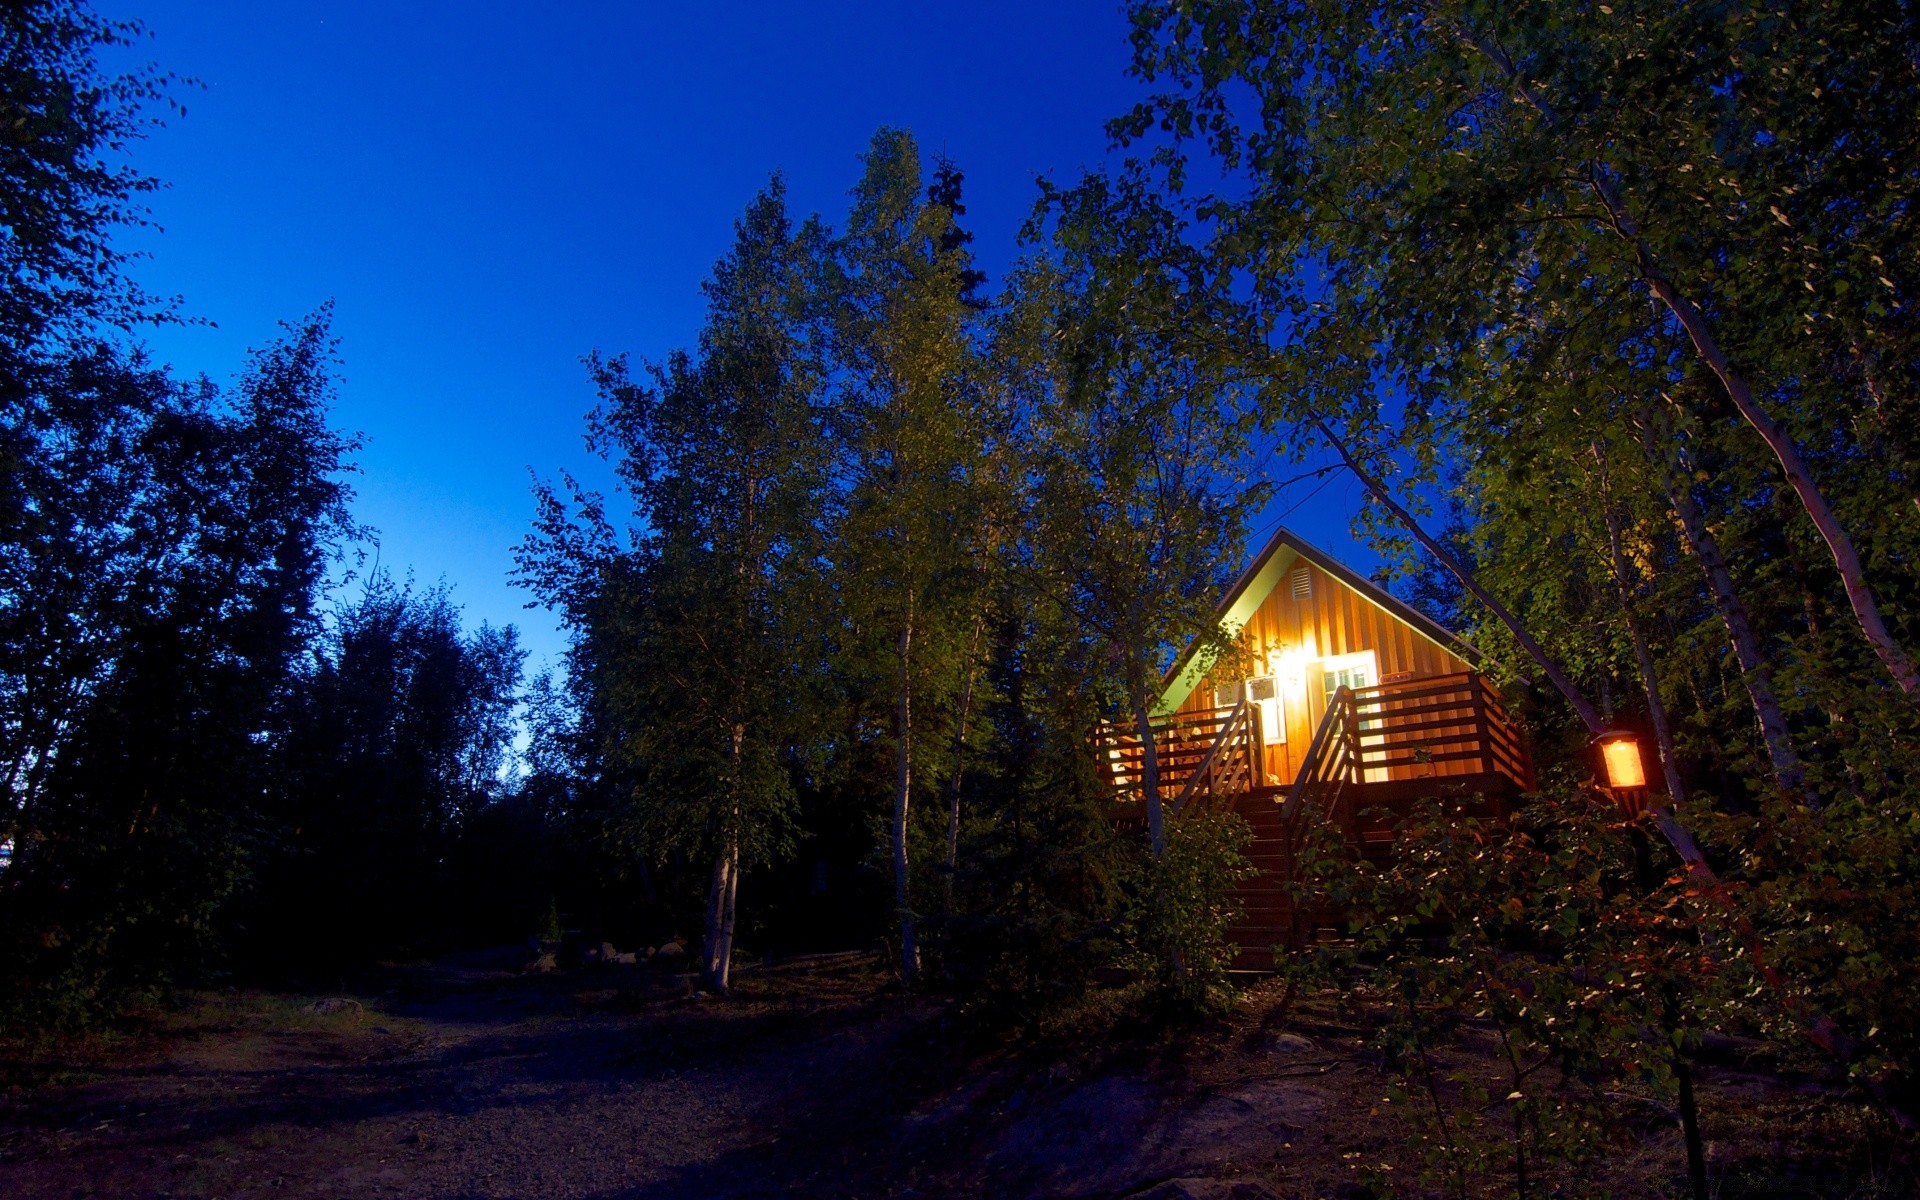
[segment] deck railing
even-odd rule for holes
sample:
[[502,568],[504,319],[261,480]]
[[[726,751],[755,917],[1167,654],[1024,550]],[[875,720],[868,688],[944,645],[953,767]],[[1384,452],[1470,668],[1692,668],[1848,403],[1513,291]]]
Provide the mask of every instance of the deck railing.
[[1294,781],[1289,785],[1282,811],[1282,820],[1290,830],[1301,810],[1310,803],[1329,813],[1337,809],[1339,794],[1347,783],[1355,780],[1354,763],[1359,753],[1353,690],[1342,685],[1329,700],[1327,708]]
[[1426,780],[1504,778],[1522,792],[1534,786],[1530,758],[1492,687],[1477,673],[1464,673],[1361,689],[1339,688],[1332,698],[1294,781],[1289,786],[1281,813],[1291,850],[1302,829],[1299,818],[1308,813],[1340,829],[1350,841],[1362,845],[1392,841],[1392,824],[1361,815],[1361,795],[1377,793],[1364,786]]
[[[1288,811],[1297,810],[1295,799],[1314,794],[1324,812],[1345,784],[1370,784],[1464,777],[1502,776],[1521,792],[1534,788],[1533,770],[1519,733],[1489,682],[1475,671],[1354,689],[1342,687],[1333,694],[1288,792]],[[1249,702],[1177,714],[1153,722],[1159,790],[1173,812],[1266,785],[1257,716]],[[1144,750],[1140,737],[1124,727],[1110,724],[1095,735],[1096,747],[1120,799],[1139,800],[1144,772]]]
[[1177,817],[1192,804],[1204,808],[1219,800],[1245,794],[1261,782],[1261,748],[1254,706],[1244,699],[1234,708],[1205,757],[1188,778],[1174,800],[1171,810]]
[[[1237,705],[1169,715],[1152,723],[1158,787],[1163,799],[1176,813],[1198,799],[1246,791],[1260,784],[1257,727],[1251,705],[1243,701]],[[1140,800],[1144,781],[1145,755],[1142,739],[1132,730],[1113,723],[1102,728],[1095,736],[1096,751],[1117,794],[1123,800]]]
[[1464,775],[1500,775],[1511,781],[1520,790],[1532,790],[1534,783],[1530,761],[1519,734],[1489,682],[1479,672],[1467,672],[1352,690],[1352,767],[1359,781],[1372,782]]

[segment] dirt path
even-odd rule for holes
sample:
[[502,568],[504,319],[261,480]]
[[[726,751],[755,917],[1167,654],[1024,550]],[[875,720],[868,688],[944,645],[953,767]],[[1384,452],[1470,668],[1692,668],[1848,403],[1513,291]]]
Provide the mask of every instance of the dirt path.
[[[1262,1032],[1258,995],[1238,1027],[1187,1038],[1037,1054],[967,1048],[943,1002],[893,993],[865,961],[840,959],[744,973],[732,998],[696,999],[675,976],[636,968],[535,978],[468,965],[393,972],[342,1012],[313,1013],[310,996],[215,995],[137,1041],[106,1047],[86,1069],[0,1094],[0,1196],[10,1200],[251,1197],[604,1198],[687,1200],[727,1197],[1135,1197],[1141,1200],[1266,1200],[1275,1196],[1368,1197],[1367,1177],[1414,1183],[1404,1121],[1384,1108],[1383,1081],[1359,1031],[1297,1018],[1287,1033]],[[1669,1194],[1680,1162],[1677,1136],[1656,1112],[1603,1171],[1620,1196]],[[1779,1081],[1725,1073],[1709,1084],[1708,1101],[1722,1130],[1789,1097]],[[1462,1044],[1460,1066],[1472,1069],[1475,1050]]]
[[926,1000],[878,998],[864,968],[809,971],[803,986],[768,979],[723,1002],[691,998],[672,977],[521,979],[504,972],[442,971],[410,978],[360,1011],[313,1015],[292,1003],[245,996],[192,1015],[191,1026],[155,1054],[81,1082],[15,1095],[0,1116],[0,1192],[10,1197],[143,1196],[682,1196],[832,1194],[825,1179],[875,1137],[872,1114],[911,1105],[927,1063],[909,1045],[941,1012]]

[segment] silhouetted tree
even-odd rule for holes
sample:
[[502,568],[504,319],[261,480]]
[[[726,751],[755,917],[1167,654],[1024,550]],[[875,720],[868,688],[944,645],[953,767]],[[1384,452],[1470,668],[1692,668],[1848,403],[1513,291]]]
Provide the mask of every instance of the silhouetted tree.
[[296,688],[277,781],[286,836],[254,921],[259,962],[283,968],[314,969],[429,947],[451,932],[468,897],[460,891],[451,865],[461,838],[485,810],[510,794],[505,769],[523,656],[513,628],[463,630],[458,609],[442,587],[419,593],[377,573],[314,649],[315,665]]
[[0,548],[0,692],[7,744],[4,832],[15,854],[0,878],[0,918],[11,999],[52,1015],[83,1012],[125,990],[194,969],[217,954],[222,907],[245,886],[261,843],[272,834],[270,803],[298,657],[317,629],[315,602],[331,555],[349,531],[343,475],[354,443],[329,427],[331,345],[323,312],[257,354],[230,396],[204,384],[180,386],[138,360],[103,348],[69,362],[42,396],[20,481],[27,500],[20,535]]

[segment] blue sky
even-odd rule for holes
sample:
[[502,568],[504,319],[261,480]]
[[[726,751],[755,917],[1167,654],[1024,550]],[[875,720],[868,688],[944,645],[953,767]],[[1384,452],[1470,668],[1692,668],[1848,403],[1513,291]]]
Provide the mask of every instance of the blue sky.
[[[850,2],[728,3],[237,3],[100,0],[103,13],[141,18],[154,34],[135,53],[204,85],[180,91],[187,110],[137,149],[135,161],[170,185],[151,207],[162,232],[140,234],[142,282],[213,325],[161,330],[149,339],[159,360],[224,380],[277,326],[333,299],[343,367],[337,422],[367,435],[355,514],[380,532],[380,563],[428,583],[444,578],[472,622],[517,623],[537,665],[563,648],[555,623],[508,583],[511,553],[531,517],[528,471],[598,473],[581,445],[581,417],[594,400],[579,359],[593,349],[656,357],[691,340],[701,319],[698,284],[729,242],[733,218],[775,169],[786,175],[794,210],[838,217],[868,138],[879,125],[903,126],[965,170],[967,216],[983,266],[998,278],[1042,174],[1065,179],[1109,156],[1102,123],[1134,102],[1142,86],[1127,76],[1126,24],[1114,0],[991,1],[959,5]],[[1364,567],[1343,531],[1354,490],[1341,479],[1287,522]]]

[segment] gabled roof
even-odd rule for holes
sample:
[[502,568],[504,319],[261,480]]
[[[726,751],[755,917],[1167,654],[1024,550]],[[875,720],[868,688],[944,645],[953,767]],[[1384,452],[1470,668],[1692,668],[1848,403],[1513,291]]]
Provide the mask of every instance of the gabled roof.
[[[1238,633],[1297,561],[1304,560],[1336,579],[1447,652],[1474,661],[1482,657],[1478,650],[1448,629],[1283,526],[1278,528],[1269,541],[1225,594],[1214,612],[1212,622],[1232,635]],[[1213,664],[1194,660],[1201,643],[1196,638],[1165,673],[1157,711],[1164,713],[1178,709]]]

